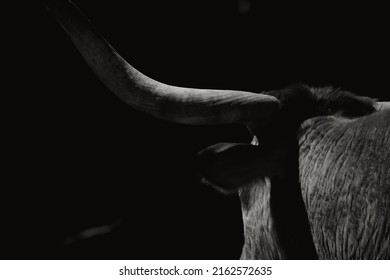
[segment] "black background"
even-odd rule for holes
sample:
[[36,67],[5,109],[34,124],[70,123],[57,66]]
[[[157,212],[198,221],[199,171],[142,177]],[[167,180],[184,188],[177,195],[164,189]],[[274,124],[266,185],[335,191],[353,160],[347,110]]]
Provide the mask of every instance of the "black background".
[[[3,9],[4,27],[11,32],[3,34],[3,80],[3,168],[0,259],[232,259],[239,257],[243,240],[240,206],[237,196],[225,196],[200,183],[194,164],[196,151],[218,142],[249,141],[250,137],[245,128],[236,126],[186,126],[162,122],[135,111],[111,94],[92,73],[58,25],[36,0]],[[316,86],[332,85],[363,95],[389,100],[387,84],[389,73],[388,19],[384,15],[385,7],[354,3],[353,7],[325,2],[314,5],[247,0],[127,1],[79,1],[74,1],[122,56],[143,73],[162,82],[179,86],[202,88],[235,89],[258,92],[279,88],[298,82]],[[89,228],[109,224],[119,220],[119,225],[108,234],[64,245],[68,237]]]

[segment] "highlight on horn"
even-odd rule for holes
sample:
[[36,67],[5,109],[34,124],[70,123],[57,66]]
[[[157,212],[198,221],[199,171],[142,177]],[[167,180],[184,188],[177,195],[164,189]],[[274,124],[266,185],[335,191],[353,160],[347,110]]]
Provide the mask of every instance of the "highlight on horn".
[[237,123],[247,124],[254,123],[260,125],[268,123],[279,110],[279,101],[273,96],[242,91],[230,90],[201,89],[178,87],[161,83],[150,78],[141,73],[133,67],[115,51],[113,47],[104,39],[83,14],[71,1],[61,0],[42,0],[43,4],[59,23],[65,31],[92,70],[107,87],[122,100],[134,108],[147,113],[155,117],[173,122],[189,124],[214,124]]

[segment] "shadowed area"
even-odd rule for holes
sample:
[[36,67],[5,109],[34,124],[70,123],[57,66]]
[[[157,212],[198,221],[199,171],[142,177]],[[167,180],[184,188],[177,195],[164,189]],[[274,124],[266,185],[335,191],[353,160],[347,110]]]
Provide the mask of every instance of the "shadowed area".
[[[4,45],[10,49],[4,57],[5,80],[4,111],[6,116],[3,128],[4,152],[1,246],[0,259],[98,258],[105,259],[230,259],[239,258],[243,241],[239,196],[226,197],[201,184],[194,163],[196,153],[208,146],[221,142],[250,142],[250,136],[245,129],[237,126],[187,127],[155,120],[130,108],[115,97],[98,80],[48,13],[33,0],[22,4],[6,3],[4,7],[7,33],[4,37]],[[295,3],[285,6],[268,4],[257,1],[192,1],[75,1],[116,49],[139,70],[155,79],[169,84],[199,88],[232,89],[257,92],[284,87],[290,83],[301,82],[311,85],[332,85],[364,95],[387,100],[387,72],[382,70],[389,64],[388,41],[385,36],[388,17],[380,14],[388,9],[356,4],[356,13],[350,13],[350,7],[328,6],[313,3],[304,9]],[[88,229],[110,225],[118,219],[124,221],[108,233],[74,242],[71,246],[64,246],[63,241]],[[373,15],[371,21],[362,15]]]

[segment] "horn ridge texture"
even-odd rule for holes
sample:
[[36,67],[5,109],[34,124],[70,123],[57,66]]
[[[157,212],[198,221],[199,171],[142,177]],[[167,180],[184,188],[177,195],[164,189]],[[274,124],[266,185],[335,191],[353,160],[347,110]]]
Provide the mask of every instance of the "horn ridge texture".
[[266,94],[259,94],[250,92],[231,90],[220,90],[185,88],[173,86],[161,83],[146,76],[133,67],[115,51],[113,47],[104,39],[83,14],[71,1],[63,0],[41,0],[43,4],[59,23],[87,63],[103,83],[116,95],[122,100],[134,108],[161,119],[178,123],[191,124],[215,124],[236,123],[249,124],[254,123],[258,125],[267,124],[279,110],[279,102],[277,98]]

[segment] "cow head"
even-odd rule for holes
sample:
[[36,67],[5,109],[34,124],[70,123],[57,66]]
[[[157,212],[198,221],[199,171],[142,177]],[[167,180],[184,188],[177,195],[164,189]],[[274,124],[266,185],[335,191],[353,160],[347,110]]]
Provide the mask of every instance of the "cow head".
[[250,124],[249,128],[253,134],[253,140],[251,144],[233,143],[225,143],[214,145],[204,150],[199,153],[199,168],[204,177],[203,181],[213,186],[224,193],[228,193],[239,190],[244,221],[245,243],[242,258],[287,258],[300,259],[317,257],[310,232],[310,228],[302,195],[300,180],[299,142],[306,137],[304,130],[308,131],[309,122],[302,124],[307,120],[315,118],[336,118],[353,119],[376,112],[374,100],[329,87],[325,88],[311,88],[301,85],[295,85],[288,88],[267,93],[277,98],[280,102],[279,111],[270,122],[264,125]]
[[161,119],[178,123],[196,125],[225,124],[243,124],[253,133],[253,141],[249,143],[222,143],[214,145],[200,152],[198,156],[199,172],[205,182],[225,193],[240,192],[244,222],[245,240],[243,258],[315,258],[316,254],[300,189],[299,142],[305,135],[301,124],[311,125],[304,121],[318,117],[352,119],[371,114],[379,108],[389,105],[384,103],[376,103],[373,99],[357,96],[345,91],[331,88],[312,88],[302,85],[296,85],[283,89],[269,92],[257,93],[229,90],[216,90],[185,88],[163,84],[142,74],[124,60],[91,25],[83,15],[70,1],[44,0],[44,5],[53,15],[63,28],[94,72],[107,87],[122,100],[134,108]]
[[259,123],[248,124],[248,127],[254,137],[251,144],[236,144],[230,143],[218,144],[201,151],[199,155],[199,167],[207,182],[224,192],[236,189],[260,177],[266,177],[283,176],[286,160],[290,157],[291,145],[297,138],[301,124],[308,119],[319,116],[338,116],[348,118],[360,117],[375,112],[375,100],[365,97],[357,96],[351,93],[330,87],[322,88],[312,88],[302,85],[295,85],[284,89],[265,93],[276,98],[280,102],[278,111],[267,124]]

